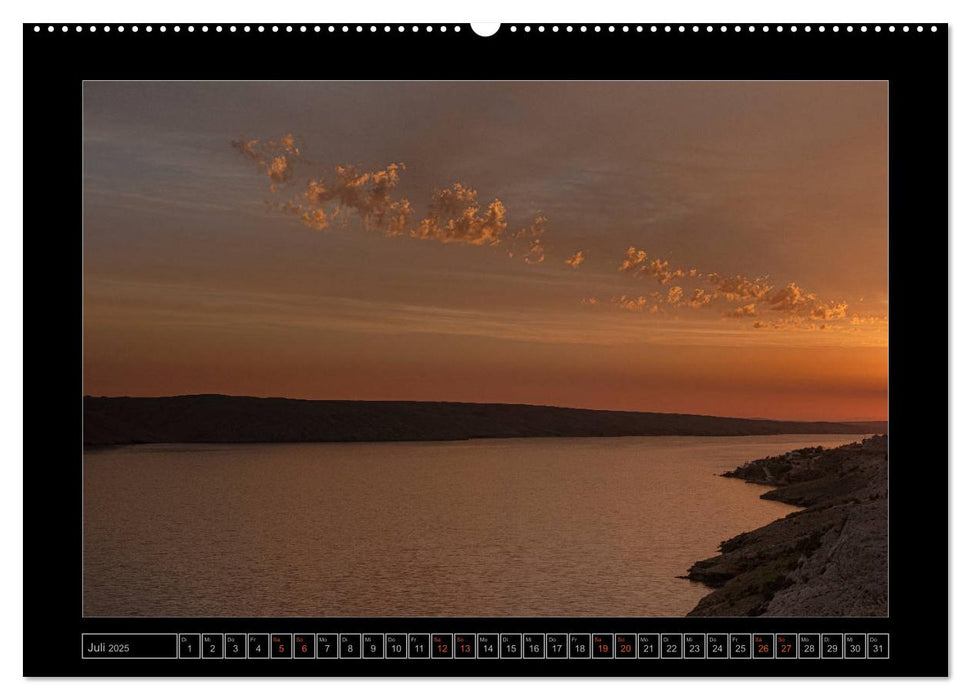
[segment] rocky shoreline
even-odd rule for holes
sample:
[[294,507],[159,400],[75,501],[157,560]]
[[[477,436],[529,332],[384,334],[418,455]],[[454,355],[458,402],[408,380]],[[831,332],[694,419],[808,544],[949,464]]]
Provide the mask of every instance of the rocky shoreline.
[[832,449],[807,448],[750,462],[722,476],[777,487],[760,497],[801,506],[801,510],[758,529],[744,533],[722,543],[719,555],[693,564],[687,577],[716,589],[700,601],[688,616],[885,616],[888,612],[888,566],[887,435],[880,435]]

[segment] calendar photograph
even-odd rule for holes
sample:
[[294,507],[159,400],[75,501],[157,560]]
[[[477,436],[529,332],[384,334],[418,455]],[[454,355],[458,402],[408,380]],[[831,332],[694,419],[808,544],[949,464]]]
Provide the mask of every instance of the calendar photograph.
[[228,81],[85,80],[81,89],[83,416],[81,608],[90,618],[682,618],[686,617],[877,618],[890,615],[888,510],[889,330],[889,90],[887,80],[362,80]]

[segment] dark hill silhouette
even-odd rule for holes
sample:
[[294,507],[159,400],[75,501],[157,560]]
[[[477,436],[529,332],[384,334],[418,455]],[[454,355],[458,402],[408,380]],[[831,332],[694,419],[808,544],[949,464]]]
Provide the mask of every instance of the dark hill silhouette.
[[799,422],[728,418],[698,415],[576,409],[533,405],[403,401],[320,401],[216,395],[193,395],[169,397],[84,397],[84,445],[92,446],[146,443],[186,443],[406,441],[528,437],[584,437],[682,435],[713,436],[826,433],[860,434],[886,432],[885,422]]

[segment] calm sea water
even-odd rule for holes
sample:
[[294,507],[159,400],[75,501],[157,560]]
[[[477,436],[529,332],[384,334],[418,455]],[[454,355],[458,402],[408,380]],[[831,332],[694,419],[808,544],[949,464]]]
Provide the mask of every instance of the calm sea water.
[[708,591],[705,587],[679,578],[693,562],[716,554],[720,541],[783,516],[795,508],[757,497],[767,489],[716,475],[748,460],[811,445],[833,446],[858,440],[858,436],[792,435],[735,438],[661,437],[480,440],[459,442],[247,445],[148,445],[88,452],[84,460],[84,615],[102,616],[682,616]]

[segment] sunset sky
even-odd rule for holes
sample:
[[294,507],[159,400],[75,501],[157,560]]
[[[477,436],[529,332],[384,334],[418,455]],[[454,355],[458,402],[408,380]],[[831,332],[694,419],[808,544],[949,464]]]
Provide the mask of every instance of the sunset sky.
[[84,393],[91,395],[151,396],[205,393],[306,398],[501,402],[792,419],[885,419],[887,415],[887,85],[883,82],[384,83],[380,82],[84,83]]

